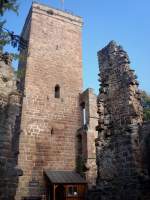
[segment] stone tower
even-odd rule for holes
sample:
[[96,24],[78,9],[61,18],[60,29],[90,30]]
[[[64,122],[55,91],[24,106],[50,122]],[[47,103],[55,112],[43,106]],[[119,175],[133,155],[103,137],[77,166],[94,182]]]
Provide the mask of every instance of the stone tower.
[[20,88],[23,92],[23,99],[21,123],[21,128],[18,165],[23,171],[23,175],[19,180],[18,188],[16,198],[18,200],[24,197],[32,196],[33,193],[39,193],[36,195],[45,195],[43,172],[45,169],[65,171],[71,170],[75,170],[76,166],[76,139],[77,131],[81,126],[81,112],[79,100],[79,95],[82,91],[82,51],[81,47],[82,21],[80,17],[55,9],[37,3],[33,3],[22,32],[22,37],[28,41],[28,48],[26,52],[21,52],[24,58],[21,62],[20,60],[19,69],[21,76],[21,81]]

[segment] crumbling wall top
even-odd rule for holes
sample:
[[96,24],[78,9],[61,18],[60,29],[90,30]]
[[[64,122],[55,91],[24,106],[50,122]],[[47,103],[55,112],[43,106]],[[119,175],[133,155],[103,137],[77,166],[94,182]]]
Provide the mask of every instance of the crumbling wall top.
[[98,52],[99,66],[100,72],[99,77],[100,75],[100,93],[98,99],[98,106],[99,110],[98,111],[100,115],[100,127],[103,129],[107,129],[107,133],[111,131],[112,133],[115,129],[118,130],[124,130],[128,126],[132,124],[138,124],[142,123],[143,117],[143,113],[138,85],[137,77],[134,72],[130,67],[130,61],[127,53],[123,49],[120,45],[113,41],[112,41],[104,48]]
[[14,90],[15,92],[17,88],[16,87],[16,76],[14,71],[11,65],[12,60],[12,56],[10,54],[6,53],[2,54],[4,53],[0,52],[0,89],[1,93],[0,95],[6,95],[6,96],[13,92]]

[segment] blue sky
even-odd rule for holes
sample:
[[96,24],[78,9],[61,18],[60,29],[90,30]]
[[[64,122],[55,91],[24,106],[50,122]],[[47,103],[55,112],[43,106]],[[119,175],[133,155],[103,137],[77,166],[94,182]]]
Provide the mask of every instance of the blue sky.
[[[96,93],[98,92],[98,70],[97,51],[104,47],[109,41],[114,40],[118,43],[121,44],[128,53],[131,61],[131,67],[136,70],[137,77],[140,83],[140,88],[150,92],[150,0],[85,0],[64,0],[64,5],[65,9],[70,11],[77,15],[82,16],[84,21],[83,34],[83,68],[84,88],[90,87],[94,88]],[[14,30],[16,34],[20,34],[22,28],[26,17],[32,2],[32,0],[18,0],[20,3],[19,16],[17,16],[13,13],[9,12],[4,15],[7,20],[6,27],[10,30]],[[36,2],[42,3],[61,9],[62,5],[61,0],[39,0]]]

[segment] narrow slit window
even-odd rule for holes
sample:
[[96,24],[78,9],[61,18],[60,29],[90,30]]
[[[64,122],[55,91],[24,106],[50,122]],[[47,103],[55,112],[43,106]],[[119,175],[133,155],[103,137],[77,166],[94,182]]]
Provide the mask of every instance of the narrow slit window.
[[86,125],[87,124],[87,120],[85,119],[87,119],[85,106],[85,102],[82,102],[81,105],[82,111],[83,125]]
[[57,85],[55,87],[55,98],[60,98],[60,87],[61,86]]

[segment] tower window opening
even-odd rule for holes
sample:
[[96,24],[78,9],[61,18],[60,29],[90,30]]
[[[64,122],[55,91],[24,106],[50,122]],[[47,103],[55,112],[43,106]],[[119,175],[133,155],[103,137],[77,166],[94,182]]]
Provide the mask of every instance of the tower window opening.
[[55,98],[60,98],[60,87],[61,86],[57,85],[55,87]]
[[82,111],[83,125],[86,125],[87,124],[86,115],[85,103],[84,101],[81,105]]

